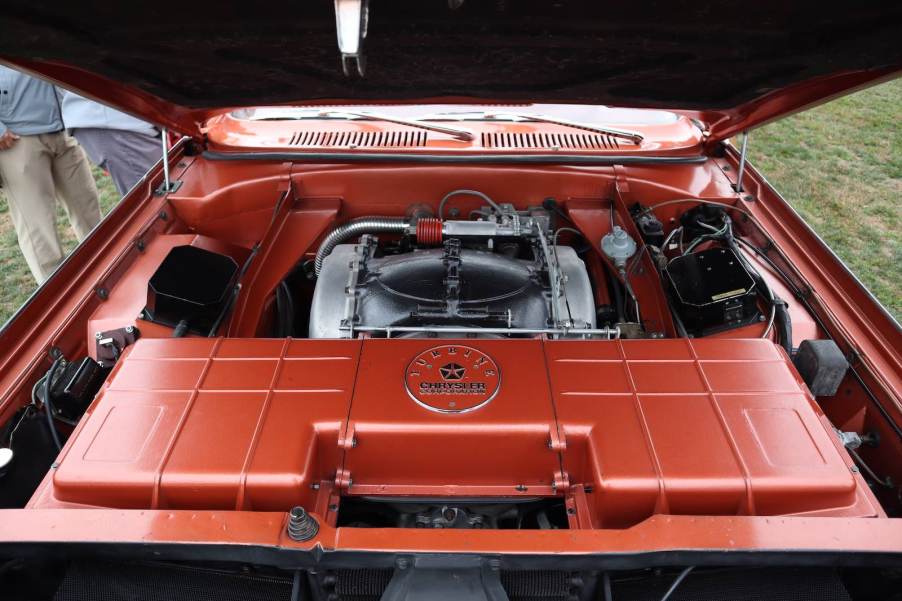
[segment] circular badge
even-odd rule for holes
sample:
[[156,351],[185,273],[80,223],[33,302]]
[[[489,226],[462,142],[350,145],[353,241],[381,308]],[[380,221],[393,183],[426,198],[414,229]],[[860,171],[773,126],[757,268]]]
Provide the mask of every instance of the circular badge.
[[456,345],[444,345],[431,348],[421,353],[411,361],[406,370],[405,383],[408,393],[415,402],[430,410],[446,413],[461,413],[478,409],[492,400],[497,393],[500,385],[500,371],[494,360],[484,353],[474,348]]

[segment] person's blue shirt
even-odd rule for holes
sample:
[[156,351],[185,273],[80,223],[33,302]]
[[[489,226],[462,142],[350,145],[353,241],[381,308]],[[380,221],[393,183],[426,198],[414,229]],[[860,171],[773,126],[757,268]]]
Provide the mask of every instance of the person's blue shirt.
[[62,91],[62,116],[66,129],[93,128],[114,129],[156,135],[157,131],[151,124],[121,112],[68,91]]
[[9,130],[18,135],[34,135],[58,132],[64,129],[59,98],[56,89],[53,85],[1,65],[0,66],[0,137]]

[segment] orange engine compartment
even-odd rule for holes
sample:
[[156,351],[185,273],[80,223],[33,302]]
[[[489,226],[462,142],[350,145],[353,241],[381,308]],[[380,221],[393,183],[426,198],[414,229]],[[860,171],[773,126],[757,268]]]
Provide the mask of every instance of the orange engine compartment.
[[[332,340],[201,338],[145,339],[128,348],[30,504],[33,508],[78,507],[284,511],[295,505],[309,507],[335,526],[342,500],[352,497],[561,498],[566,505],[568,528],[624,528],[655,515],[795,515],[861,517],[885,515],[781,348],[766,339],[613,340],[609,341],[380,339]],[[415,402],[404,385],[410,361],[433,348],[474,349],[493,359],[501,375],[497,394],[482,406],[464,413],[439,413]]]

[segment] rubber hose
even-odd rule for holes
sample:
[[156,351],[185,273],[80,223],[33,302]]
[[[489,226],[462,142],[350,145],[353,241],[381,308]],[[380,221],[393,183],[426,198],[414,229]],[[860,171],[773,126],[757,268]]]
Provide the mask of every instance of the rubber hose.
[[792,331],[791,318],[789,314],[787,303],[778,297],[774,297],[775,318],[774,318],[779,340],[781,344],[789,356],[792,356],[793,349],[792,338]]
[[61,358],[57,358],[53,362],[45,377],[44,390],[44,407],[48,428],[54,445],[59,452],[62,446],[54,422],[53,409],[50,392],[52,388],[53,378],[61,362]]
[[314,265],[316,276],[320,274],[324,261],[337,245],[366,233],[377,233],[381,232],[398,233],[406,233],[409,229],[409,225],[404,219],[385,217],[365,217],[350,221],[334,229],[326,235],[316,254]]
[[611,274],[610,270],[605,266],[605,271],[608,276],[608,282],[609,288],[613,296],[614,305],[617,316],[618,322],[625,322],[625,306],[623,297],[623,293],[621,289],[622,285],[618,279]]
[[181,319],[178,323],[174,329],[171,336],[173,338],[179,338],[183,337],[188,333],[188,329],[189,323],[188,319]]

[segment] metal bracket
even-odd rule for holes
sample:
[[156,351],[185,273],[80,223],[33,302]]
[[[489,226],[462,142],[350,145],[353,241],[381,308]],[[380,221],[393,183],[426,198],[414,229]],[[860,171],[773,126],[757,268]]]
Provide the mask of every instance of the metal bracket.
[[369,5],[367,0],[334,0],[338,48],[341,54],[342,68],[345,76],[351,77],[355,71],[358,76],[363,77],[365,72],[365,56],[363,52],[363,44],[367,34]]
[[549,427],[548,449],[557,452],[561,452],[567,450],[567,445],[565,436],[563,432],[559,434],[556,427],[553,425]]
[[355,256],[349,266],[348,282],[345,291],[345,314],[340,326],[348,331],[347,338],[355,338],[354,327],[357,320],[357,306],[360,284],[367,271],[367,262],[373,255],[376,249],[376,238],[370,234],[364,234],[355,248]]
[[103,368],[112,368],[118,360],[122,352],[128,346],[135,343],[140,336],[140,332],[138,328],[134,326],[126,326],[119,329],[95,332],[96,356],[97,361]]
[[381,601],[509,601],[509,597],[500,579],[502,565],[500,559],[465,554],[428,556],[424,555],[397,558],[393,576],[381,597]]

